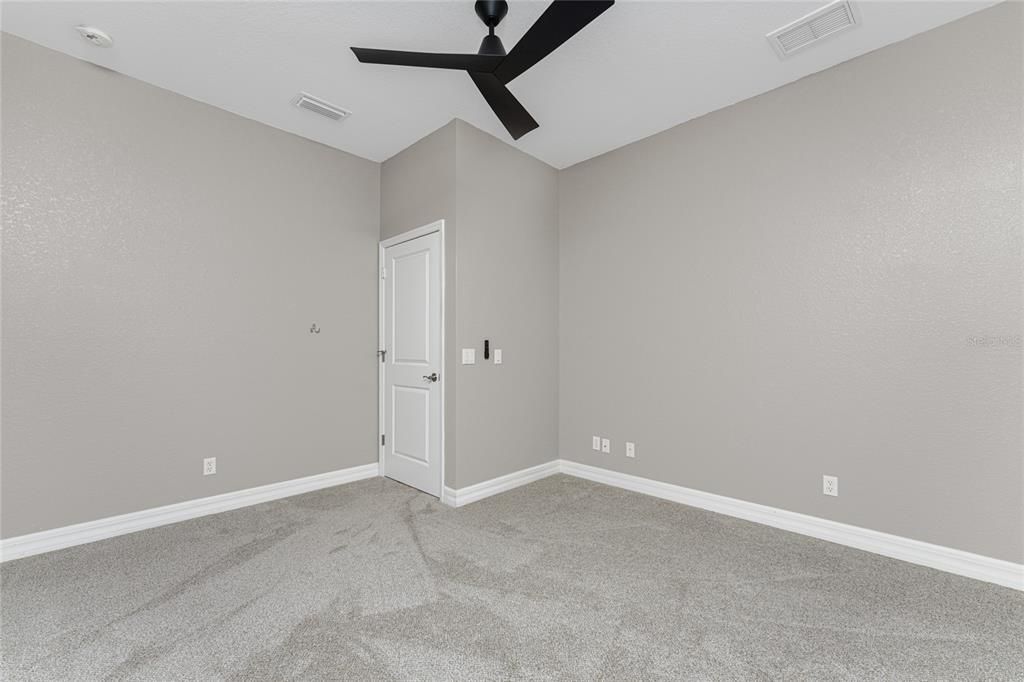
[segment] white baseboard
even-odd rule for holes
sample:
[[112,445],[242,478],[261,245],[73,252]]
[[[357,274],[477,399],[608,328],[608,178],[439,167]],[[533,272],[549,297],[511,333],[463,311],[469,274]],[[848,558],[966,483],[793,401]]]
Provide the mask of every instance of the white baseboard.
[[560,459],[559,469],[562,473],[735,517],[951,573],[1024,591],[1024,565],[811,516],[595,467]]
[[379,475],[379,465],[374,463],[301,478],[183,502],[35,533],[0,540],[0,561],[6,561],[96,541],[134,532],[313,491]]
[[[444,488],[441,501],[451,506],[459,507],[558,473],[565,474],[692,506],[963,576],[1024,591],[1024,565],[776,508],[565,460],[555,460],[460,489]],[[109,538],[124,534],[265,502],[379,475],[379,465],[374,463],[341,470],[180,503],[21,536],[0,540],[0,562]]]
[[450,506],[458,507],[513,489],[560,472],[560,459],[549,462],[515,472],[460,489],[445,487],[443,501]]

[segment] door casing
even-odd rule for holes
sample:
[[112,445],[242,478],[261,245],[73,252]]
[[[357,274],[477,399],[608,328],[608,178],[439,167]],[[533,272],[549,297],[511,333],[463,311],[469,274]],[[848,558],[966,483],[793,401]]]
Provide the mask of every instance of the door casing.
[[446,440],[445,418],[446,410],[446,386],[449,379],[446,369],[445,305],[446,293],[446,258],[444,219],[431,223],[379,241],[378,258],[378,411],[379,415],[378,456],[380,476],[386,476],[385,445],[380,441],[386,431],[385,416],[385,365],[380,352],[386,348],[385,334],[386,300],[384,272],[386,248],[434,233],[439,233],[440,245],[441,311],[440,329],[441,347],[440,373],[441,377],[440,386],[440,440],[441,444],[440,459],[441,478],[440,499],[442,503],[448,504],[445,481],[445,462]]

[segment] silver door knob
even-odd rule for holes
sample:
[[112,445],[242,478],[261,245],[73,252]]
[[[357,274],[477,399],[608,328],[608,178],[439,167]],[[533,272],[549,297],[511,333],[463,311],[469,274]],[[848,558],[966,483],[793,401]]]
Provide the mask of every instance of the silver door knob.
[[439,374],[436,372],[434,372],[429,375],[424,375],[422,379],[432,382],[437,382],[439,379]]

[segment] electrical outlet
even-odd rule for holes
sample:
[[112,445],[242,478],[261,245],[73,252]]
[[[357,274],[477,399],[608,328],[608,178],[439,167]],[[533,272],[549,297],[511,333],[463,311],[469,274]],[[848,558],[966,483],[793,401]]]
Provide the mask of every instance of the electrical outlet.
[[610,453],[611,451],[610,440],[606,438],[601,440],[601,451],[604,453]]
[[601,440],[599,436],[592,436],[592,449],[595,451],[600,451],[601,447]]
[[823,475],[823,494],[830,496],[838,496],[838,477],[835,476]]
[[216,474],[216,460],[215,456],[210,458],[205,458],[203,461],[203,476]]
[[635,447],[635,443],[631,442],[626,442],[626,458],[636,458]]
[[462,348],[462,364],[464,365],[475,364],[475,348]]

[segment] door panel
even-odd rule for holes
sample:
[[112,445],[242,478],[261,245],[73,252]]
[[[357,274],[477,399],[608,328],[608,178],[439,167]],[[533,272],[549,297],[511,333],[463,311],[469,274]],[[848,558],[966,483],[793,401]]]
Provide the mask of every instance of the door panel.
[[392,404],[394,443],[393,450],[395,454],[423,462],[429,462],[429,433],[430,401],[429,389],[413,388],[395,385],[392,389]]
[[442,355],[441,336],[441,250],[439,233],[433,233],[386,248],[384,256],[385,273],[384,286],[384,408],[385,438],[383,462],[384,475],[439,497],[442,485],[441,448],[441,423],[442,417],[440,372]]
[[424,250],[392,258],[390,272],[392,277],[394,318],[399,324],[392,324],[392,342],[396,361],[406,364],[417,364],[425,366],[429,364],[430,358],[429,300],[430,294],[430,250]]

